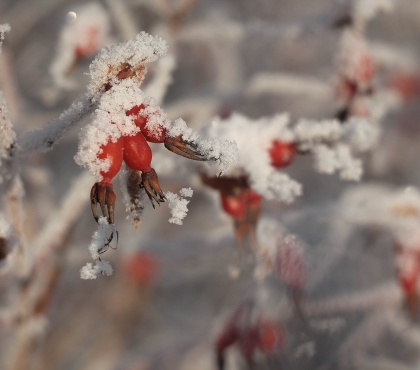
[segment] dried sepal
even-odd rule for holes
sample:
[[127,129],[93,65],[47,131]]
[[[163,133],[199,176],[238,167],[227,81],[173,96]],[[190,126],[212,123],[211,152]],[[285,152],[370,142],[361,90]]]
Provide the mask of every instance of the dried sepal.
[[137,171],[127,167],[121,171],[121,186],[124,200],[126,205],[126,209],[129,213],[136,229],[139,225],[144,208],[144,202],[145,192],[144,188],[139,187],[139,185],[142,181],[141,171]]

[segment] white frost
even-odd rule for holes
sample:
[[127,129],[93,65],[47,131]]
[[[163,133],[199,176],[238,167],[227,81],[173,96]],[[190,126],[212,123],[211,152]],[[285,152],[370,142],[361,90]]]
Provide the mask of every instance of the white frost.
[[172,216],[169,220],[170,223],[181,225],[183,224],[183,220],[187,215],[188,210],[187,205],[190,202],[182,197],[191,197],[193,194],[193,190],[190,188],[183,188],[180,192],[181,197],[174,193],[170,192],[166,192],[165,195],[169,207],[171,212],[171,216]]
[[192,197],[193,195],[193,191],[190,186],[189,188],[182,188],[180,191],[180,195],[184,197]]
[[352,148],[358,151],[363,152],[373,149],[377,145],[379,138],[380,134],[380,130],[379,125],[371,120],[364,118],[356,117],[352,117],[345,126],[344,130],[344,134]]
[[0,238],[6,239],[10,238],[12,231],[11,225],[6,221],[6,219],[3,214],[0,213]]
[[414,250],[418,250],[420,243],[420,193],[418,189],[413,187],[409,187],[402,189],[393,189],[386,186],[372,184],[368,184],[347,190],[340,202],[340,208],[347,219],[355,224],[368,225],[376,225],[385,228],[391,232],[396,242],[404,248]]
[[98,227],[92,236],[92,240],[88,248],[89,251],[92,257],[95,261],[95,265],[92,265],[92,263],[87,263],[80,271],[80,275],[82,279],[95,279],[100,274],[111,276],[113,271],[111,266],[108,261],[100,260],[100,252],[109,242],[110,237],[115,231],[115,225],[110,225],[105,217],[100,217],[98,221]]
[[90,65],[90,71],[91,81],[88,86],[88,90],[93,96],[102,89],[105,84],[113,78],[115,78],[120,66],[127,63],[133,68],[141,64],[152,62],[156,60],[167,53],[168,47],[166,41],[159,37],[150,35],[144,32],[142,32],[133,39],[123,43],[109,47],[103,48]]
[[0,167],[1,165],[1,159],[9,158],[11,156],[11,152],[14,144],[16,140],[16,134],[13,128],[12,122],[11,122],[6,102],[3,92],[0,89]]
[[325,145],[318,145],[313,148],[313,152],[315,161],[315,168],[321,173],[331,174],[337,171],[340,171],[340,177],[344,180],[350,180],[359,181],[363,172],[361,160],[353,158],[351,154],[350,149],[346,144],[338,144],[329,148]]
[[276,115],[272,117],[262,118],[258,120],[252,120],[238,113],[234,113],[229,119],[223,121],[219,119],[215,120],[211,126],[206,127],[203,136],[214,138],[228,142],[236,142],[239,152],[239,160],[236,165],[231,167],[229,175],[245,172],[249,175],[250,187],[268,199],[275,199],[290,203],[295,197],[301,193],[301,186],[287,175],[277,171],[271,166],[268,150],[272,142],[277,139],[286,142],[291,142],[296,138],[289,126],[289,116],[286,114]]
[[369,20],[376,16],[380,11],[389,12],[394,9],[394,0],[354,0],[354,7],[355,17],[359,16],[365,18],[363,19]]
[[0,24],[0,54],[2,50],[2,44],[4,37],[4,35],[5,33],[10,31],[11,29],[11,28],[9,24]]
[[92,279],[96,279],[98,275],[102,274],[108,276],[112,275],[113,271],[112,267],[108,261],[101,260],[97,260],[93,266],[92,263],[87,263],[85,266],[84,265],[80,271],[80,275],[81,279],[87,280]]

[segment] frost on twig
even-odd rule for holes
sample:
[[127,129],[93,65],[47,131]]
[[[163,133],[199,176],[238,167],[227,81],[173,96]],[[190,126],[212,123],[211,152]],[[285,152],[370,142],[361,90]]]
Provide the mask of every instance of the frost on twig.
[[340,208],[346,219],[355,224],[364,225],[374,225],[382,227],[390,231],[397,243],[405,248],[413,250],[418,250],[420,243],[420,194],[419,190],[413,187],[409,187],[402,189],[393,189],[385,185],[373,184],[368,184],[350,189],[344,193],[340,202]]
[[0,214],[0,261],[5,259],[9,252],[10,252],[11,246],[12,228],[10,224],[8,223],[3,214]]
[[120,67],[127,64],[132,68],[154,61],[166,54],[168,47],[166,41],[159,37],[155,37],[141,31],[135,38],[124,43],[112,46],[109,48],[105,47],[101,51],[94,59],[90,66],[90,73],[91,81],[87,88],[89,93],[93,96],[97,95],[108,82],[113,85],[118,82],[117,75],[121,69]]
[[86,95],[73,102],[70,108],[65,111],[57,118],[51,121],[47,124],[42,129],[29,132],[18,142],[17,153],[20,157],[24,157],[39,153],[43,153],[50,150],[66,135],[79,126],[81,120],[94,110],[94,105],[88,95]]
[[[136,124],[137,114],[128,114],[129,110],[138,109],[146,120],[144,129],[155,137],[177,138],[182,136],[182,141],[193,147],[203,158],[219,162],[221,173],[225,172],[228,167],[237,160],[236,146],[232,142],[215,139],[201,139],[198,134],[188,127],[182,119],[171,122],[155,100],[147,95],[139,88],[146,72],[144,64],[155,60],[166,53],[168,44],[162,39],[142,32],[134,39],[110,48],[104,48],[90,66],[91,82],[88,87],[88,91],[98,104],[92,123],[83,129],[80,135],[79,149],[75,159],[76,163],[88,169],[99,182],[102,178],[102,173],[109,169],[109,160],[98,158],[103,150],[103,146],[110,141],[114,143],[122,136],[131,136],[141,131],[140,127]],[[169,75],[171,64],[167,59],[164,65]],[[168,84],[168,75],[163,80],[156,85]],[[162,95],[164,86],[160,86],[160,95]]]
[[184,198],[187,197],[192,197],[194,191],[190,188],[182,188],[180,191],[180,196],[174,193],[170,192],[166,192],[165,195],[169,207],[171,212],[171,217],[168,222],[180,225],[184,224],[182,220],[187,216],[188,209],[186,205],[190,202]]
[[286,284],[290,287],[301,289],[303,288],[305,281],[304,250],[302,243],[295,235],[290,235],[279,222],[273,219],[263,218],[258,225],[257,234],[259,245],[256,251],[257,257],[257,265],[254,272],[254,276],[259,280],[265,279],[269,274],[274,273]]
[[354,117],[344,124],[341,124],[336,120],[313,121],[309,120],[300,120],[295,127],[294,131],[301,150],[310,151],[314,154],[315,162],[315,169],[321,173],[332,174],[338,171],[342,180],[360,180],[361,176],[363,172],[361,160],[354,158],[352,152],[364,152],[373,149],[376,145],[378,141],[380,132],[378,124],[369,119]]
[[[5,158],[9,158],[13,153],[13,149],[16,139],[16,135],[13,129],[13,126],[11,122],[6,102],[4,95],[2,91],[0,91],[0,160]],[[1,160],[0,163],[1,166]]]
[[[16,134],[13,127],[3,92],[0,89],[0,184],[7,180],[13,178],[14,172],[12,168],[13,166],[11,159],[14,153],[16,142]],[[10,27],[8,24],[0,25],[0,52],[1,54],[2,42],[6,32],[10,31]]]
[[142,180],[140,171],[135,171],[124,165],[120,172],[120,179],[121,189],[123,197],[124,202],[126,206],[126,210],[129,214],[126,218],[131,220],[135,227],[137,228],[141,220],[141,217],[144,210],[145,205],[146,193],[143,187],[138,187]]
[[115,225],[110,225],[105,217],[100,217],[98,221],[98,226],[97,230],[93,234],[91,243],[88,248],[90,253],[92,257],[95,261],[95,265],[92,265],[92,263],[87,263],[80,271],[80,275],[81,279],[96,279],[99,274],[110,276],[114,272],[109,262],[100,259],[100,254],[103,249],[108,245],[111,237],[115,232]]
[[92,263],[87,263],[80,271],[80,273],[81,279],[88,280],[92,279],[96,279],[99,274],[100,276],[100,274],[109,276],[112,275],[113,271],[112,267],[108,261],[101,260],[97,260],[93,266]]
[[[74,101],[70,108],[65,111],[57,118],[51,121],[41,129],[26,133],[24,137],[15,143],[16,138],[11,125],[3,95],[1,93],[0,100],[0,159],[5,157],[5,150],[9,158],[13,153],[20,157],[26,157],[38,153],[42,153],[52,149],[62,138],[72,130],[75,129],[82,119],[93,110],[94,105],[90,96],[86,95]],[[2,41],[4,33],[10,30],[9,25],[0,25],[0,42]],[[0,51],[1,49],[1,42],[0,43]]]
[[406,71],[416,71],[419,63],[418,58],[413,50],[405,48],[400,45],[397,45],[380,41],[376,41],[374,42],[370,42],[370,49],[373,56],[375,60],[377,65],[384,68],[397,70],[400,69]]
[[154,76],[154,77],[150,82],[144,89],[146,95],[153,97],[158,105],[162,104],[165,95],[169,86],[172,82],[172,73],[176,67],[176,61],[174,55],[165,55],[158,61]]
[[318,100],[327,100],[333,98],[333,90],[331,86],[324,81],[317,80],[311,77],[282,73],[276,73],[260,72],[253,76],[249,82],[246,90],[246,94],[254,98],[266,94],[272,94],[298,96],[307,96],[312,97]]
[[354,5],[353,9],[355,17],[360,17],[366,20],[369,20],[375,17],[380,11],[389,12],[394,9],[394,0],[368,0],[370,1],[362,0],[354,0]]
[[315,159],[315,169],[323,173],[331,174],[338,171],[343,180],[359,180],[362,174],[362,164],[361,160],[354,158],[352,154],[372,149],[376,145],[379,135],[379,126],[371,120],[355,117],[343,124],[336,120],[315,121],[302,119],[296,125],[291,126],[288,114],[278,114],[272,117],[268,117],[252,120],[235,112],[228,120],[215,120],[211,126],[206,127],[204,135],[222,140],[235,140],[239,149],[240,158],[238,163],[229,170],[229,175],[247,175],[251,189],[267,198],[289,203],[302,193],[301,185],[284,173],[277,170],[272,166],[269,150],[275,141],[283,143],[293,143],[300,152],[308,152],[313,154]]
[[32,253],[35,255],[35,259],[40,263],[53,253],[54,250],[63,247],[63,241],[82,211],[88,199],[88,190],[91,185],[91,176],[85,171],[72,182],[59,207],[47,220],[44,227],[40,231],[31,246]]
[[11,158],[14,152],[15,145],[16,141],[16,135],[14,130],[13,125],[10,119],[8,110],[6,102],[2,91],[0,91],[0,183],[2,183],[13,176],[13,171],[10,170],[10,166],[12,166]]
[[324,145],[317,145],[313,150],[315,162],[315,168],[319,173],[331,174],[339,170],[341,180],[360,180],[363,171],[362,168],[362,161],[359,159],[354,159],[351,154],[350,149],[347,145],[339,144],[331,148]]
[[184,140],[188,142],[194,143],[200,153],[208,160],[214,160],[218,162],[219,166],[219,175],[223,174],[234,164],[238,162],[239,158],[238,148],[234,140],[226,140],[222,138],[201,138],[199,134],[188,127],[183,119],[179,118],[171,124],[167,131],[168,136],[175,137],[181,135]]
[[126,112],[136,106],[145,105],[144,114],[148,116],[147,127],[150,131],[158,132],[171,124],[166,115],[160,107],[156,105],[154,99],[146,95],[139,87],[137,82],[130,79],[126,79],[113,86],[113,88],[103,93],[98,103],[98,107],[93,116],[93,120],[90,124],[83,128],[79,136],[79,148],[75,158],[76,163],[88,169],[91,173],[98,181],[102,178],[99,172],[107,170],[109,165],[108,160],[104,159],[99,159],[98,156],[102,151],[101,147],[110,141],[115,142],[122,136],[131,136],[141,131],[135,123],[136,115],[127,115]]
[[11,29],[9,24],[0,24],[0,54],[2,50],[2,41],[3,43],[5,33],[10,31]]
[[212,138],[216,138],[225,142],[235,141],[238,147],[239,153],[239,160],[235,165],[231,167],[228,173],[230,175],[241,174],[244,172],[248,175],[251,188],[268,199],[274,199],[288,203],[292,202],[296,196],[301,195],[301,185],[290,178],[287,174],[276,171],[271,165],[268,150],[273,140],[281,138],[285,142],[292,142],[294,138],[293,132],[289,129],[289,118],[287,114],[277,115],[270,118],[262,118],[258,120],[252,120],[235,112],[230,118],[224,121],[220,120],[216,120],[204,129],[204,136]]

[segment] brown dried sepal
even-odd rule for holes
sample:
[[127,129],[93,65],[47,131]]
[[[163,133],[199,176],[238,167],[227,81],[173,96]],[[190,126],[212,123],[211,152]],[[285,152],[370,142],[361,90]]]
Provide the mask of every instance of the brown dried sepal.
[[249,187],[247,178],[245,176],[239,177],[222,177],[208,176],[202,173],[201,179],[204,184],[215,190],[219,191],[222,195],[231,196],[236,196],[246,191]]
[[105,84],[105,91],[108,91],[112,86],[112,80],[115,78],[122,80],[129,78],[140,84],[146,73],[146,68],[144,64],[140,64],[136,66],[132,66],[128,63],[123,63],[117,66],[109,66],[108,72],[109,78],[108,83]]
[[7,240],[5,238],[1,238],[0,236],[0,260],[2,260],[6,258],[7,254]]
[[203,161],[207,161],[211,159],[207,158],[200,153],[197,147],[193,142],[186,141],[182,138],[182,134],[174,138],[170,137],[165,137],[164,145],[167,149],[176,154],[192,160]]

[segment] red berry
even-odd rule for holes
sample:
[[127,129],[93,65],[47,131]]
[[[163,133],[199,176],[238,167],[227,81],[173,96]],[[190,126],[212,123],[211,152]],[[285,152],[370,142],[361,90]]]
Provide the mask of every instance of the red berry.
[[400,277],[400,282],[405,294],[409,297],[415,295],[417,290],[417,280],[418,276],[416,275],[412,275],[410,276],[404,276]]
[[420,77],[413,74],[407,73],[399,73],[392,76],[390,83],[392,88],[406,101],[411,99],[419,95],[420,91]]
[[412,296],[416,294],[417,288],[417,281],[419,276],[420,268],[419,257],[414,253],[403,250],[400,252],[397,251],[398,270],[397,270],[400,282],[401,285],[407,297],[408,296]]
[[225,212],[235,219],[239,221],[245,219],[246,215],[246,194],[241,194],[237,196],[228,196],[222,194],[221,198],[222,206]]
[[114,143],[110,139],[106,145],[101,146],[102,152],[98,155],[98,159],[108,159],[110,166],[107,172],[101,172],[104,182],[110,182],[113,178],[119,172],[123,159],[123,138],[121,137]]
[[132,108],[126,112],[126,115],[129,116],[134,115],[138,115],[140,111],[144,109],[145,107],[142,103],[141,105],[137,105]]
[[375,71],[375,66],[372,57],[368,54],[364,54],[359,57],[358,63],[358,67],[356,70],[356,75],[355,77],[357,82],[362,84],[366,84],[370,83],[373,78]]
[[164,142],[166,135],[166,131],[164,127],[160,126],[159,129],[153,131],[146,127],[148,119],[146,115],[141,114],[141,111],[145,109],[145,106],[142,104],[134,107],[125,113],[128,115],[136,115],[135,122],[136,126],[140,127],[142,133],[147,141],[155,143],[160,143]]
[[261,195],[257,193],[250,189],[248,189],[246,193],[246,199],[247,203],[251,206],[255,205],[259,205],[261,203],[262,197]]
[[229,325],[222,333],[218,338],[216,342],[216,349],[218,353],[221,353],[236,342],[238,338],[237,337],[237,331],[235,325]]
[[158,267],[157,262],[155,258],[152,254],[145,252],[139,252],[127,258],[123,263],[123,271],[126,276],[131,280],[141,285],[146,285],[153,281],[156,277],[158,273]]
[[144,172],[149,172],[151,169],[152,152],[147,142],[141,132],[137,134],[132,136],[127,136],[123,137],[124,145],[124,161],[130,168]]
[[281,335],[280,331],[276,325],[269,321],[261,321],[259,327],[259,342],[258,342],[260,349],[264,352],[268,352],[273,350],[277,346],[281,340]]
[[87,30],[86,34],[86,38],[83,40],[81,42],[75,49],[75,53],[77,58],[81,59],[89,56],[92,55],[98,50],[99,46],[98,37],[99,31],[96,27],[92,27]]
[[271,159],[271,165],[276,168],[282,168],[288,166],[292,161],[296,153],[296,147],[294,143],[288,143],[282,142],[275,140],[269,150],[269,154]]

